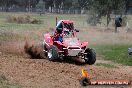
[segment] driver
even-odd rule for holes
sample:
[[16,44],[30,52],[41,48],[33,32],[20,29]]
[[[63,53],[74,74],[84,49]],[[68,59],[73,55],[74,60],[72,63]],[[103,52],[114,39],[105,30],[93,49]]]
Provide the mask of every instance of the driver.
[[63,41],[62,38],[62,34],[63,28],[62,30],[62,25],[63,24],[59,23],[58,24],[55,31],[54,36],[54,41],[58,41],[62,42]]

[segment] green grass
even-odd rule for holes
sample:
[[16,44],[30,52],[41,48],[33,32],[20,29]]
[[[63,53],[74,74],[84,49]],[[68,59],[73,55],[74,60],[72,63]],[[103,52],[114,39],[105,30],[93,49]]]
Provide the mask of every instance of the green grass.
[[110,64],[100,63],[94,64],[97,66],[102,66],[108,68],[115,68],[115,66]]
[[102,58],[108,60],[110,60],[114,62],[119,63],[126,65],[132,66],[132,56],[130,55],[128,55],[128,48],[131,47],[132,47],[132,45],[127,44],[129,45],[126,44],[122,45],[118,44],[120,45],[117,44],[115,45],[99,45],[94,47],[99,55],[101,55]]
[[[41,15],[37,14],[31,13],[33,14],[25,13],[6,13],[0,12],[0,28],[7,29],[18,29],[16,30],[21,29],[29,29],[27,30],[33,29],[37,29],[44,28],[48,29],[51,28],[55,28],[56,24],[56,16],[58,19],[59,20],[65,19],[74,21],[75,25],[75,26],[80,27],[85,27],[83,26],[87,27],[88,25],[86,24],[87,16],[85,15],[62,15],[58,14],[58,15],[49,14],[45,14],[40,16]],[[31,16],[33,18],[38,19],[42,21],[42,24],[22,24],[12,23],[8,23],[6,22],[6,18],[10,16],[15,16],[13,15],[18,16],[27,15],[27,14]]]

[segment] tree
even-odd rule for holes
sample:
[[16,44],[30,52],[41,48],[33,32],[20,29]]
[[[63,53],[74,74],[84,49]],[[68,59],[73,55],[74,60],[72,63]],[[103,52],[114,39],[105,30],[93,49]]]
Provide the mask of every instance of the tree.
[[92,1],[93,0],[78,0],[78,3],[82,10],[83,9],[85,8],[88,9]]
[[39,12],[40,15],[42,15],[42,13],[45,14],[45,2],[42,1],[44,0],[40,0],[36,7],[36,11]]
[[59,13],[62,7],[62,4],[63,0],[54,0],[54,5],[55,3],[54,7],[55,5],[55,9],[56,11],[54,12]]
[[123,14],[121,13],[125,11],[124,8],[125,10],[125,0],[91,0],[92,2],[90,6],[90,10],[89,13],[93,15],[92,18],[89,18],[95,20],[90,22],[94,22],[91,24],[97,25],[95,24],[99,23],[102,16],[106,16],[107,18],[107,26],[108,26],[111,19],[110,16],[111,13],[119,14]]
[[13,5],[15,2],[15,0],[0,0],[0,6],[1,6],[3,10],[8,11],[9,7]]
[[40,0],[15,0],[17,6],[22,7],[26,8],[24,9],[29,8],[27,9],[35,8],[37,4],[38,4]]
[[72,2],[74,1],[70,0],[64,0],[63,3],[63,10],[68,10],[65,12],[69,13],[67,12],[71,9],[72,5]]
[[53,11],[54,1],[55,0],[43,0],[45,3],[45,8],[48,9],[49,9],[50,6],[51,8],[51,13]]

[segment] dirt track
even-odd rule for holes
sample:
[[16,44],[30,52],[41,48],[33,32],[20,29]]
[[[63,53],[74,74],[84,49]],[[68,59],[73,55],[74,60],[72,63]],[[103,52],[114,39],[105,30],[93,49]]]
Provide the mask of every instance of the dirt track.
[[[81,68],[84,68],[88,70],[90,74],[90,77],[94,79],[132,79],[132,73],[131,75],[132,69],[132,68],[128,66],[123,66],[117,65],[117,68],[110,68],[98,67],[94,65],[93,66],[85,65],[77,65],[76,63],[64,62],[51,62],[46,59],[29,59],[25,57],[17,56],[9,54],[10,55],[1,54],[0,57],[1,58],[0,63],[0,73],[4,74],[7,78],[10,81],[18,83],[25,87],[42,88],[65,88],[63,87],[70,88],[80,88],[79,79],[81,76]],[[99,61],[98,59],[97,64]],[[93,85],[92,88],[94,87]],[[116,85],[115,87],[117,87]]]
[[[7,51],[6,53],[0,52],[0,74],[3,74],[9,81],[13,82],[18,83],[24,87],[27,88],[68,88],[81,88],[81,86],[79,82],[79,80],[81,76],[81,68],[83,68],[89,71],[90,77],[93,79],[127,79],[132,81],[132,67],[130,66],[126,66],[118,64],[114,64],[115,66],[115,68],[110,68],[102,67],[94,65],[91,66],[87,65],[83,65],[80,63],[76,61],[77,62],[69,61],[63,61],[53,62],[49,61],[46,59],[30,59],[28,56],[24,55],[24,56],[14,53],[16,54],[9,54]],[[103,60],[98,57],[97,58],[97,62],[95,63],[107,63],[112,64],[112,62]],[[94,88],[97,87],[101,88],[103,87],[105,88],[106,86],[90,86],[90,88]],[[117,87],[122,88],[121,86],[108,86],[110,88]],[[132,87],[131,85],[129,86],[124,86],[124,88],[128,87],[130,88]]]

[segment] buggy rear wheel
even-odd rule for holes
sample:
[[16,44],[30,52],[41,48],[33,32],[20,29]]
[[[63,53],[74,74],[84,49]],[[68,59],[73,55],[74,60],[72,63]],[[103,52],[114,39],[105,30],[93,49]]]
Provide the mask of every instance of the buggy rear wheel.
[[96,53],[94,49],[89,49],[89,48],[85,50],[85,53],[88,53],[86,55],[85,62],[90,65],[94,64],[96,60]]

